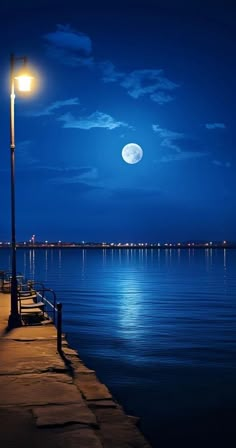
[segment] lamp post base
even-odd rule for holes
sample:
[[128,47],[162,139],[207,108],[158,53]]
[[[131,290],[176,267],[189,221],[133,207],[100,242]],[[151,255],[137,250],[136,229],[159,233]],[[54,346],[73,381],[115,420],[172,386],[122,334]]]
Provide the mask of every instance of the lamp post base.
[[16,315],[11,314],[9,315],[8,324],[8,329],[10,330],[14,328],[21,327],[22,325],[21,317],[20,314],[16,314]]

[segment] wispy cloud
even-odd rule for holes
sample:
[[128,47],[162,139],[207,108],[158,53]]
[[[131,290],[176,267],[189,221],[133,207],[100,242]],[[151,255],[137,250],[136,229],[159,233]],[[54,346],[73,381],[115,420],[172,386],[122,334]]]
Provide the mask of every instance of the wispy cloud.
[[[52,165],[42,165],[39,160],[35,160],[30,167],[30,174],[37,177],[40,173],[44,172],[43,178],[44,182],[51,185],[56,185],[77,184],[81,186],[82,190],[86,191],[97,188],[101,189],[103,186],[99,179],[98,172],[97,168],[92,166],[74,166]],[[19,170],[22,172],[29,171],[29,167],[27,167],[27,164],[19,163]]]
[[[112,130],[119,127],[126,127],[130,129],[135,129],[127,123],[115,119],[110,115],[100,111],[96,111],[87,116],[76,117],[69,112],[66,113],[57,117],[57,120],[63,122],[63,128],[76,128],[80,129],[89,130],[93,128],[103,128],[107,129]],[[34,117],[50,116],[55,114],[55,112],[62,108],[80,105],[80,100],[76,97],[66,100],[62,100],[56,101],[40,110],[32,111],[26,114],[29,116]]]
[[86,34],[79,32],[75,30],[69,25],[62,25],[58,24],[55,32],[47,33],[43,37],[47,43],[48,54],[53,57],[60,60],[63,64],[74,66],[82,66],[80,65],[91,66],[93,63],[93,58],[91,57],[92,47],[92,43],[90,38]]
[[95,167],[87,166],[66,166],[60,165],[62,166],[50,165],[38,165],[37,168],[38,169],[46,171],[49,173],[51,173],[56,176],[61,176],[62,174],[68,177],[72,176],[73,178],[76,174],[76,176],[80,176],[80,178],[95,178],[97,175],[97,170]]
[[52,115],[56,112],[55,111],[64,107],[75,105],[79,105],[80,103],[78,98],[77,97],[66,100],[61,100],[53,102],[53,103],[46,107],[40,110],[31,112],[28,115],[35,117],[48,116]]
[[102,73],[102,80],[106,83],[113,82],[117,82],[125,77],[125,73],[124,72],[120,72],[115,68],[114,64],[110,61],[105,61],[98,64],[98,66]]
[[231,163],[229,162],[224,162],[217,160],[212,160],[212,163],[217,166],[226,168],[230,168],[231,167]]
[[210,130],[219,129],[225,129],[226,127],[224,123],[208,123],[205,125],[206,129]]
[[101,64],[100,67],[103,71],[103,82],[118,82],[121,86],[127,90],[127,92],[132,98],[137,99],[141,97],[148,96],[153,101],[161,105],[171,101],[175,98],[170,93],[180,86],[179,85],[170,80],[164,75],[164,71],[161,69],[145,69],[135,70],[129,73],[126,73],[117,71],[112,63],[107,61],[105,64]]
[[179,86],[168,79],[163,75],[163,70],[150,70],[144,69],[146,70],[136,70],[126,75],[121,83],[122,86],[126,88],[130,96],[134,98],[138,98],[147,94],[153,94],[158,91],[162,91],[165,90],[169,91],[173,90]]
[[183,133],[181,133],[164,128],[162,128],[157,124],[153,124],[152,127],[153,131],[158,134],[161,139],[162,139],[161,144],[162,147],[168,148],[174,150],[178,153],[178,152],[182,152],[177,141],[182,139],[185,137]]
[[75,118],[71,113],[67,113],[58,118],[58,120],[63,122],[63,128],[76,128],[85,130],[89,130],[93,128],[105,128],[111,130],[121,127],[130,127],[127,123],[115,120],[113,117],[105,113],[97,111],[86,117],[81,117]]
[[73,66],[85,66],[96,69],[100,71],[103,82],[108,83],[117,83],[127,91],[128,95],[135,99],[148,96],[150,100],[161,105],[171,102],[174,99],[173,92],[180,86],[166,77],[163,69],[140,69],[127,72],[117,69],[111,61],[95,61],[92,55],[92,42],[89,36],[75,30],[69,25],[57,25],[56,31],[45,34],[43,37],[47,44],[47,50],[49,55],[60,60],[61,63]]
[[54,169],[53,167],[47,167],[53,176],[48,180],[48,183],[53,184],[84,184],[92,188],[101,188],[100,182],[98,180],[98,172],[97,168],[89,166],[83,167],[68,167],[66,168],[62,167],[58,167]]
[[[199,158],[209,155],[209,153],[204,151],[200,151],[196,149],[196,142],[190,142],[188,137],[183,133],[178,132],[170,130],[165,128],[161,128],[158,124],[153,124],[152,127],[153,131],[158,134],[161,139],[160,147],[164,149],[165,153],[161,155],[159,159],[155,162],[167,162],[180,161]],[[190,149],[183,150],[182,146],[186,147],[186,142],[188,142],[188,146],[194,147],[194,149],[188,150]]]
[[169,94],[159,91],[161,92],[154,93],[150,95],[150,99],[155,102],[156,102],[160,105],[162,105],[169,102],[174,100],[174,97]]
[[158,124],[154,124],[153,123],[152,128],[155,133],[158,133],[161,138],[166,139],[179,139],[184,137],[184,134],[179,132],[173,131],[165,128],[161,128]]
[[206,153],[198,151],[186,151],[182,152],[179,152],[175,154],[172,154],[164,155],[157,161],[164,163],[176,161],[184,161],[184,160],[200,158],[204,157],[209,154],[207,153]]

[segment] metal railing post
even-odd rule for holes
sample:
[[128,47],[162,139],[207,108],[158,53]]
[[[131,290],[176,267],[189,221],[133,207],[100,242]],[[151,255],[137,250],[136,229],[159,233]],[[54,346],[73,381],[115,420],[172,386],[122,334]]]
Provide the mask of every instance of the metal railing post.
[[62,305],[61,303],[57,303],[57,350],[60,354],[62,351]]
[[[56,319],[55,313],[56,315],[56,295],[54,291],[52,289],[53,293],[53,320],[54,326],[56,322],[55,317]],[[62,307],[62,305],[60,304],[58,305],[61,305],[61,309]]]

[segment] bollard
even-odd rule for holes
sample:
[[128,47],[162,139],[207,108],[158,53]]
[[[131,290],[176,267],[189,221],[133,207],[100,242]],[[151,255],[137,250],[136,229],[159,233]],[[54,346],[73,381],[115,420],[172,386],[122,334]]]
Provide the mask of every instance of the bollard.
[[61,355],[62,351],[62,305],[61,303],[57,303],[57,350]]

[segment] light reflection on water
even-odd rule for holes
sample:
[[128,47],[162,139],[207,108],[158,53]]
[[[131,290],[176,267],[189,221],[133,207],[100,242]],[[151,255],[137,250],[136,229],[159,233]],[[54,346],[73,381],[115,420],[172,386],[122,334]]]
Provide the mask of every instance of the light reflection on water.
[[[22,272],[28,277],[44,282],[46,286],[55,289],[58,299],[63,302],[64,329],[72,345],[79,350],[80,355],[90,367],[95,369],[102,381],[106,383],[113,393],[129,412],[141,416],[143,429],[154,443],[159,438],[159,446],[166,448],[171,439],[183,441],[183,435],[186,431],[186,420],[193,433],[197,432],[193,422],[195,415],[206,416],[209,410],[215,415],[216,409],[223,409],[230,421],[229,409],[235,409],[236,397],[236,299],[236,252],[232,250],[194,249],[185,250],[178,249],[154,250],[119,249],[105,250],[47,249],[17,250],[17,270]],[[0,250],[0,267],[10,266],[9,251]],[[167,425],[172,425],[172,431],[164,431]]]
[[139,331],[141,327],[142,313],[142,292],[140,289],[139,285],[135,280],[134,276],[130,275],[128,279],[127,277],[120,281],[119,288],[119,324],[121,332],[123,337],[129,338],[132,332],[132,337],[136,340],[138,339]]

